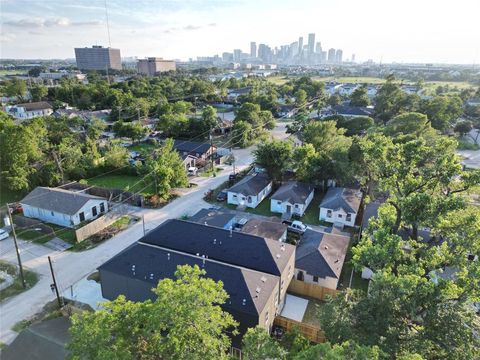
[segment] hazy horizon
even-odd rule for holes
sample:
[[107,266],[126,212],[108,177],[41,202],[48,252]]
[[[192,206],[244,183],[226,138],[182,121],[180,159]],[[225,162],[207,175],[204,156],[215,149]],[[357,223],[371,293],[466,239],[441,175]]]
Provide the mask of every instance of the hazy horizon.
[[[248,53],[250,41],[267,44],[272,47],[289,44],[303,37],[306,44],[309,33],[314,32],[324,51],[330,48],[342,49],[347,60],[355,53],[357,63],[371,59],[376,62],[394,63],[478,64],[480,60],[480,32],[476,23],[480,8],[480,2],[475,0],[441,1],[394,1],[368,0],[364,1],[342,0],[250,1],[193,0],[181,1],[143,1],[107,0],[110,29],[111,46],[121,50],[122,57],[138,57],[157,56],[169,59],[186,59],[231,52],[236,47]],[[104,0],[76,1],[46,0],[1,0],[1,41],[0,58],[5,59],[74,59],[74,48],[95,45],[109,46]]]

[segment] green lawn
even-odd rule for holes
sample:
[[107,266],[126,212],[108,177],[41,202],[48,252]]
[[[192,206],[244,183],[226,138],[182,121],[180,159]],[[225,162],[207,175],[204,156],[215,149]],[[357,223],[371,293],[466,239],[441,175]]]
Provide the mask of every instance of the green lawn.
[[256,208],[249,208],[247,207],[245,211],[249,213],[271,217],[274,216],[280,217],[280,214],[270,212],[270,203],[271,197],[269,196],[263,200],[260,204],[258,204]]
[[[353,265],[351,264],[352,252],[352,248],[356,243],[356,235],[352,235],[351,240],[344,263],[338,284],[338,289],[341,290],[347,288],[350,284],[351,274],[353,269]],[[368,284],[370,282],[361,278],[361,272],[354,272],[353,274],[351,288],[366,291],[368,290]]]
[[320,320],[320,316],[324,302],[317,300],[309,299],[309,301],[304,315],[302,321],[304,323],[310,324],[316,326],[321,327]]
[[131,146],[127,148],[129,151],[135,151],[139,152],[143,154],[147,154],[158,147],[154,145],[146,143],[140,143]]
[[312,79],[321,81],[326,82],[330,81],[334,81],[342,83],[356,83],[361,84],[365,83],[370,84],[381,84],[387,81],[383,78],[373,77],[357,77],[353,76],[347,77],[337,77],[333,76],[325,77],[316,76],[318,77],[313,77]]
[[28,270],[24,268],[24,273],[26,285],[25,289],[23,288],[19,273],[17,273],[17,267],[4,261],[0,260],[0,270],[5,272],[14,277],[14,283],[10,286],[0,291],[0,302],[8,298],[16,295],[20,293],[33,287],[38,281],[38,277],[36,273],[32,271]]
[[105,176],[94,178],[86,182],[89,184],[99,186],[99,187],[114,188],[127,191],[136,192],[140,191],[141,193],[146,195],[154,193],[154,186],[153,182],[148,183],[139,176],[127,175],[117,175],[111,174]]
[[54,230],[56,234],[49,235],[35,230],[34,227],[24,228],[25,229],[19,228],[17,231],[17,235],[19,239],[30,241],[37,243],[43,244],[57,237],[69,243],[74,244],[76,243],[75,233],[74,229],[67,228],[52,224],[44,223],[44,225],[48,226]]
[[283,76],[279,75],[281,76],[270,76],[266,78],[267,80],[268,81],[276,85],[282,85],[289,81],[290,79],[286,78],[288,77]]
[[[325,225],[324,222],[319,221],[319,205],[324,196],[324,193],[316,189],[315,194],[315,195],[313,199],[309,205],[304,215],[300,220],[306,224],[313,225]],[[326,226],[330,226],[330,223],[329,225]]]

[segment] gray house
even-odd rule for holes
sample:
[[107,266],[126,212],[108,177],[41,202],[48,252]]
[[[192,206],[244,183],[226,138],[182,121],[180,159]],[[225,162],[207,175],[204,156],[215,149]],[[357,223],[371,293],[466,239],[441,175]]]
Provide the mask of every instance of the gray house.
[[359,210],[363,195],[361,191],[356,189],[342,188],[329,188],[320,205],[320,211],[319,218],[320,220],[332,223],[338,226],[344,226],[344,225],[353,227]]
[[232,339],[237,347],[241,342],[241,337],[249,327],[260,326],[270,331],[274,319],[283,309],[287,288],[293,276],[295,253],[294,246],[255,236],[181,220],[169,220],[150,232],[138,241],[99,267],[103,298],[114,299],[121,294],[131,301],[143,301],[147,299],[155,299],[155,295],[151,290],[161,279],[174,277],[174,273],[178,265],[197,265],[206,271],[206,276],[216,281],[222,281],[230,299],[222,306],[239,322],[239,336]]
[[235,223],[236,215],[234,212],[228,209],[222,209],[217,210],[207,209],[202,209],[188,219],[188,221],[206,225],[213,226],[229,230],[229,229],[233,227]]
[[20,202],[22,206],[24,216],[27,217],[39,219],[43,221],[66,227],[73,227],[85,221],[94,219],[108,211],[108,203],[106,199],[101,197],[90,195],[85,193],[66,190],[58,188],[37,187],[24,198]]
[[257,173],[245,176],[242,180],[228,189],[227,198],[227,203],[242,206],[253,208],[256,208],[260,203],[272,190],[272,181],[266,174],[260,173]]
[[344,234],[337,232],[334,228],[331,233],[324,233],[315,231],[308,229],[302,237],[297,247],[295,263],[295,275],[297,280],[331,289],[336,289],[338,284],[349,244],[350,238]]
[[283,184],[271,197],[270,209],[272,212],[284,214],[289,216],[294,215],[303,216],[307,208],[314,196],[314,187],[308,184],[294,181]]

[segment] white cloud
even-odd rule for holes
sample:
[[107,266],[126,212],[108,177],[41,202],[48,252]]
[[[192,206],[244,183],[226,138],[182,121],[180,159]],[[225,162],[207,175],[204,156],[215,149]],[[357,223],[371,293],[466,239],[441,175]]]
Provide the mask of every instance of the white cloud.
[[75,21],[73,22],[69,19],[65,17],[59,18],[37,18],[25,19],[13,20],[5,21],[4,24],[11,27],[22,28],[49,28],[58,27],[81,26],[97,26],[102,24],[103,22],[99,20],[85,21]]

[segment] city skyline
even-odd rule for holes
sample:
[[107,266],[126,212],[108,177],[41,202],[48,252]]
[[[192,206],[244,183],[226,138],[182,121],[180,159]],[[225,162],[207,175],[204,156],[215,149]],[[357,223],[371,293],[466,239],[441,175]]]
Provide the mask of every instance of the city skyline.
[[[351,0],[318,2],[309,0],[289,1],[275,1],[267,0],[260,3],[247,0],[238,2],[213,0],[203,1],[162,2],[140,1],[128,5],[124,0],[107,0],[111,46],[120,49],[125,57],[160,56],[164,58],[185,60],[199,56],[209,56],[236,49],[251,53],[250,42],[255,41],[257,52],[260,44],[268,44],[272,48],[278,47],[299,34],[303,37],[303,44],[315,49],[319,41],[324,52],[332,48],[344,49],[343,58],[350,58],[355,53],[357,63],[371,59],[377,62],[421,62],[470,64],[480,62],[480,41],[476,25],[476,16],[480,11],[480,3],[473,0],[459,0],[453,8],[446,0],[417,2],[410,1],[385,3],[379,0],[369,0],[360,4]],[[89,46],[93,44],[108,46],[109,42],[106,24],[104,0],[66,2],[57,0],[43,1],[2,0],[1,25],[1,58],[47,59],[52,58],[74,58],[73,48]],[[309,42],[309,34],[316,34],[316,38]],[[435,12],[431,10],[431,4],[435,4]]]

